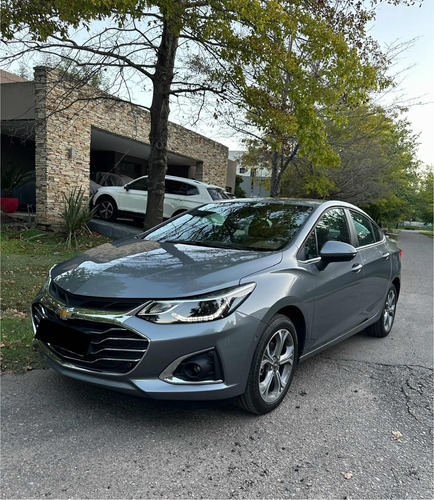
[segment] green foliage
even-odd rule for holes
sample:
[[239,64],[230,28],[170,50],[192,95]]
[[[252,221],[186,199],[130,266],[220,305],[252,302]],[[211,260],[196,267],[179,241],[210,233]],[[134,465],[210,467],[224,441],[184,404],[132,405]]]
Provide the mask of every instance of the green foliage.
[[243,181],[242,177],[240,175],[236,175],[235,182],[235,188],[234,193],[237,198],[245,198],[246,196],[246,194],[244,190],[241,186],[241,185]]
[[[245,113],[244,123],[238,123],[236,128],[250,131],[255,138],[253,146],[261,156],[268,154],[272,175],[271,180],[271,196],[279,196],[281,179],[289,165],[298,155],[310,164],[310,173],[304,173],[304,183],[308,191],[325,197],[333,186],[333,181],[323,168],[335,169],[341,161],[339,152],[330,141],[329,124],[333,123],[336,128],[343,130],[347,123],[347,115],[343,111],[353,110],[369,101],[370,93],[384,89],[392,83],[385,75],[389,62],[381,52],[377,43],[367,36],[366,28],[369,21],[375,17],[375,12],[362,2],[337,2],[329,1],[308,3],[295,1],[291,2],[279,2],[277,7],[282,23],[273,24],[265,22],[266,27],[258,39],[251,39],[252,48],[260,40],[263,56],[250,63],[240,78],[239,95],[232,99]],[[229,108],[229,117],[233,122],[233,110]],[[222,74],[231,70],[225,65]],[[242,62],[238,61],[237,67],[242,67]]]
[[[57,53],[65,46],[69,60],[83,65],[82,55],[88,56],[88,68],[109,68],[117,71],[115,81],[128,86],[132,73],[152,84],[150,147],[150,185],[145,223],[149,227],[161,221],[164,174],[167,164],[167,135],[170,95],[181,96],[199,94],[202,109],[204,93],[212,91],[217,97],[214,115],[219,117],[228,102],[231,117],[238,108],[242,118],[246,117],[257,135],[262,134],[269,150],[273,154],[271,192],[277,195],[282,174],[297,153],[315,166],[331,168],[339,163],[339,156],[329,143],[326,127],[331,119],[343,126],[345,117],[339,109],[353,109],[368,98],[369,92],[386,87],[390,82],[384,76],[387,63],[377,44],[366,33],[367,24],[375,15],[363,2],[307,1],[217,0],[209,2],[198,2],[194,0],[77,0],[27,1],[3,0],[1,31],[3,39],[12,45],[22,39],[24,53],[28,50]],[[319,191],[323,182],[330,181],[319,169],[309,180],[309,189]],[[96,26],[96,30],[83,42],[83,34]],[[75,37],[75,31],[81,28],[81,38]]]
[[64,203],[63,211],[60,214],[63,221],[64,227],[67,234],[66,241],[67,247],[70,251],[72,243],[73,239],[77,249],[78,245],[77,236],[85,230],[89,231],[87,224],[95,215],[97,208],[95,206],[91,211],[84,199],[84,191],[81,187],[78,189],[73,189],[71,193],[67,196],[63,193]]
[[392,115],[377,107],[365,105],[346,112],[343,120],[347,125],[343,127],[333,119],[327,124],[326,131],[329,143],[341,160],[332,166],[314,164],[308,157],[294,158],[282,179],[282,194],[286,196],[295,196],[331,199],[339,199],[360,205],[378,221],[397,221],[410,216],[415,206],[416,187],[418,182],[417,139],[409,128],[409,124],[396,115]]
[[89,85],[97,88],[105,92],[109,91],[111,86],[109,81],[102,70],[97,66],[96,68],[88,65],[79,60],[73,61],[60,57],[50,57],[44,59],[43,64],[59,71],[61,75],[63,75],[76,83],[80,86],[85,85]]
[[34,176],[33,172],[29,171],[25,171],[20,169],[1,169],[1,188],[4,197],[13,198],[13,190],[18,187],[24,185],[32,180]]
[[[2,371],[13,372],[23,372],[35,368],[44,368],[45,364],[40,357],[32,348],[33,335],[29,310],[29,306],[33,298],[47,278],[48,270],[55,264],[75,256],[78,252],[68,252],[65,246],[63,237],[37,229],[23,231],[2,227],[1,232],[2,303],[1,314],[1,351]],[[108,238],[100,235],[90,234],[79,238],[79,251],[107,242]]]
[[434,176],[433,167],[431,166],[429,171],[421,175],[420,188],[417,194],[416,200],[416,204],[415,215],[418,219],[427,224],[433,224],[434,204]]

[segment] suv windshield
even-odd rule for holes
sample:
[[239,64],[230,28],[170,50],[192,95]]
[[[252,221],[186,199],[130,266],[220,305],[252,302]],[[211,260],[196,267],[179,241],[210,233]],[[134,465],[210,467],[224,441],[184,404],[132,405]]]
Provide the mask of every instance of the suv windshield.
[[143,239],[153,241],[179,243],[239,249],[249,249],[269,251],[278,250],[287,245],[312,211],[311,207],[299,205],[292,205],[280,203],[270,203],[261,201],[227,203],[211,203],[193,210],[169,222],[147,234]]

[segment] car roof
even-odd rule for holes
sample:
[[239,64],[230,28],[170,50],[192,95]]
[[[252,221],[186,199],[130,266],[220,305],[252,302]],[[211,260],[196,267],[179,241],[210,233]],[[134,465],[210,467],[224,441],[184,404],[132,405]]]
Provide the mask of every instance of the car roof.
[[[165,179],[173,180],[181,182],[185,182],[189,184],[198,185],[205,187],[217,188],[220,189],[224,190],[224,188],[220,186],[206,183],[204,182],[193,179],[175,176],[169,175],[165,175]],[[127,183],[128,184],[142,178],[146,178],[150,176],[149,175],[145,175],[137,178]]]
[[301,198],[282,198],[260,197],[254,197],[250,198],[240,198],[218,201],[222,203],[238,202],[242,201],[249,202],[256,202],[260,201],[264,203],[273,203],[293,205],[309,206],[315,209],[320,207],[323,208],[335,207],[337,206],[347,208],[355,209],[359,211],[363,212],[363,210],[356,206],[347,202],[342,201],[338,200],[324,200]]
[[324,212],[325,209],[338,207],[342,208],[346,208],[358,211],[372,219],[372,217],[357,206],[350,203],[338,200],[322,200],[298,198],[282,198],[260,197],[256,197],[252,198],[241,198],[217,200],[213,203],[227,203],[240,202],[253,203],[259,201],[263,203],[304,206],[311,207],[313,211],[312,215]]

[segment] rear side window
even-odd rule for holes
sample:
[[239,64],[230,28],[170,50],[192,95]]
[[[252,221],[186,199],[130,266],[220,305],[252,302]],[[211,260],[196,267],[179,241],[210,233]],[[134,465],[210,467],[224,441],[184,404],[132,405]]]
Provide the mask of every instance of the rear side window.
[[183,182],[166,179],[165,184],[165,193],[168,194],[187,196],[191,196],[199,194],[197,187],[187,183]]
[[228,199],[230,198],[227,194],[223,189],[213,188],[207,188],[208,192],[213,200]]
[[358,246],[364,246],[372,244],[376,241],[372,225],[369,219],[363,215],[354,211],[350,211],[351,217],[354,223],[358,241]]
[[382,240],[384,236],[383,233],[376,224],[372,224],[373,229],[375,237],[377,242]]

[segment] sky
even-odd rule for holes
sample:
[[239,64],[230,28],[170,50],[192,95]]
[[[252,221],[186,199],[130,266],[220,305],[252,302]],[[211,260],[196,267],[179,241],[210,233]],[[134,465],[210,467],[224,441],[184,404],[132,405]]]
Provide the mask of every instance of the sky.
[[421,104],[410,106],[407,116],[412,125],[413,132],[420,133],[418,155],[420,160],[426,164],[434,166],[434,126],[433,122],[434,112],[434,0],[425,0],[421,7],[415,6],[408,7],[402,6],[381,5],[378,10],[376,19],[370,31],[371,36],[377,40],[385,47],[397,41],[404,42],[415,39],[411,48],[401,55],[398,64],[392,69],[397,71],[404,70],[400,75],[401,82],[398,95],[403,95],[403,100]]
[[[400,100],[402,104],[410,103],[409,111],[406,115],[410,122],[413,132],[420,135],[418,153],[419,160],[428,165],[434,165],[434,36],[434,0],[425,0],[421,7],[415,6],[395,6],[387,4],[383,4],[378,7],[376,19],[370,26],[369,33],[385,49],[395,43],[404,43],[414,39],[412,46],[399,56],[397,63],[392,67],[392,74],[399,73],[398,81],[401,83],[394,93],[384,97],[384,103],[389,104],[392,98]],[[231,149],[242,149],[236,141],[215,135],[212,137],[226,145]]]

